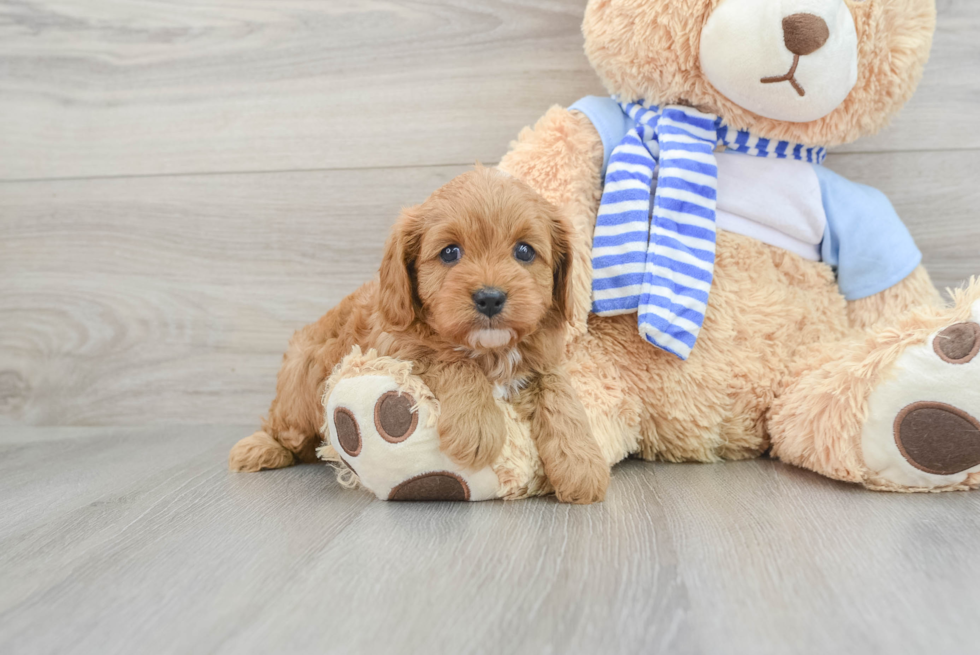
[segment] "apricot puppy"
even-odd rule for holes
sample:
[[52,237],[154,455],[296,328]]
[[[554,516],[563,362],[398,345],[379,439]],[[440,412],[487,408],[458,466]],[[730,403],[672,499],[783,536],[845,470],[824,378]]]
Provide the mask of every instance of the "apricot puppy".
[[421,205],[404,211],[388,240],[378,280],[366,284],[321,318],[294,335],[278,377],[277,394],[261,432],[241,441],[230,453],[231,469],[247,471],[288,466],[297,461],[315,461],[315,449],[323,439],[321,396],[324,382],[336,364],[356,345],[414,363],[414,369],[440,401],[439,431],[442,450],[464,467],[479,468],[490,464],[499,456],[505,436],[504,418],[495,399],[509,400],[529,422],[546,472],[560,501],[586,504],[604,499],[610,472],[562,364],[570,305],[570,228],[557,210],[523,183],[493,169],[480,167],[449,182]]

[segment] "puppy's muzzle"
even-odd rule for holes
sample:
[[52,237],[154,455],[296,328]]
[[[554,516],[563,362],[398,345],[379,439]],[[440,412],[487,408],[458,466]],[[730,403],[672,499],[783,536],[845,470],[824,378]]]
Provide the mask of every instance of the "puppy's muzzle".
[[488,318],[492,318],[503,311],[505,305],[507,300],[507,294],[500,289],[484,287],[473,294],[472,298],[477,311]]

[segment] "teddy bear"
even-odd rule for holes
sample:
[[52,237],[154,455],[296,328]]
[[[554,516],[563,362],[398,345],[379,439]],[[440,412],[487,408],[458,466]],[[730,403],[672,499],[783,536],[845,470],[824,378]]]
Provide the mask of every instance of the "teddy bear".
[[[514,142],[498,168],[522,180],[566,213],[574,228],[573,307],[565,364],[608,466],[630,457],[671,462],[715,462],[769,456],[837,480],[895,492],[969,490],[980,486],[980,285],[974,278],[944,301],[934,287],[908,232],[884,195],[823,168],[826,149],[878,132],[910,97],[921,76],[935,29],[935,0],[589,0],[583,23],[586,54],[611,96],[586,98],[568,108],[554,107]],[[340,464],[342,482],[391,500],[456,500],[517,499],[551,492],[528,429],[504,399],[497,401],[507,417],[507,442],[495,463],[478,471],[462,469],[439,448],[439,400],[412,371],[412,363],[355,348],[323,383],[323,459]]]

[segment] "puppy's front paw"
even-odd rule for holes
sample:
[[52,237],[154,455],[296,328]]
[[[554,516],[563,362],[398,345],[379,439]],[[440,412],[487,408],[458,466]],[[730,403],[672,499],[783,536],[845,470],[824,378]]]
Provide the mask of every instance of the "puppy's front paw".
[[562,453],[550,466],[546,465],[546,472],[554,488],[557,499],[562,503],[581,504],[590,504],[603,501],[610,481],[610,470],[602,458],[581,457],[576,453]]
[[506,428],[503,414],[498,408],[492,407],[482,411],[477,410],[449,412],[444,412],[439,421],[440,447],[449,457],[464,468],[477,469],[493,464],[499,456],[505,442]]

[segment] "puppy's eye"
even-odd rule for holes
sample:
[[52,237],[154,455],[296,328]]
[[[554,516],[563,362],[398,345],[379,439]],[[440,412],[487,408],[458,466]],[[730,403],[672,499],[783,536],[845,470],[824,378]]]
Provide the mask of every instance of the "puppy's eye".
[[440,253],[440,258],[443,263],[448,264],[456,264],[462,257],[462,250],[460,246],[456,245],[450,245],[442,250]]
[[514,256],[518,261],[526,263],[532,262],[536,256],[535,250],[528,243],[520,243],[515,247]]

